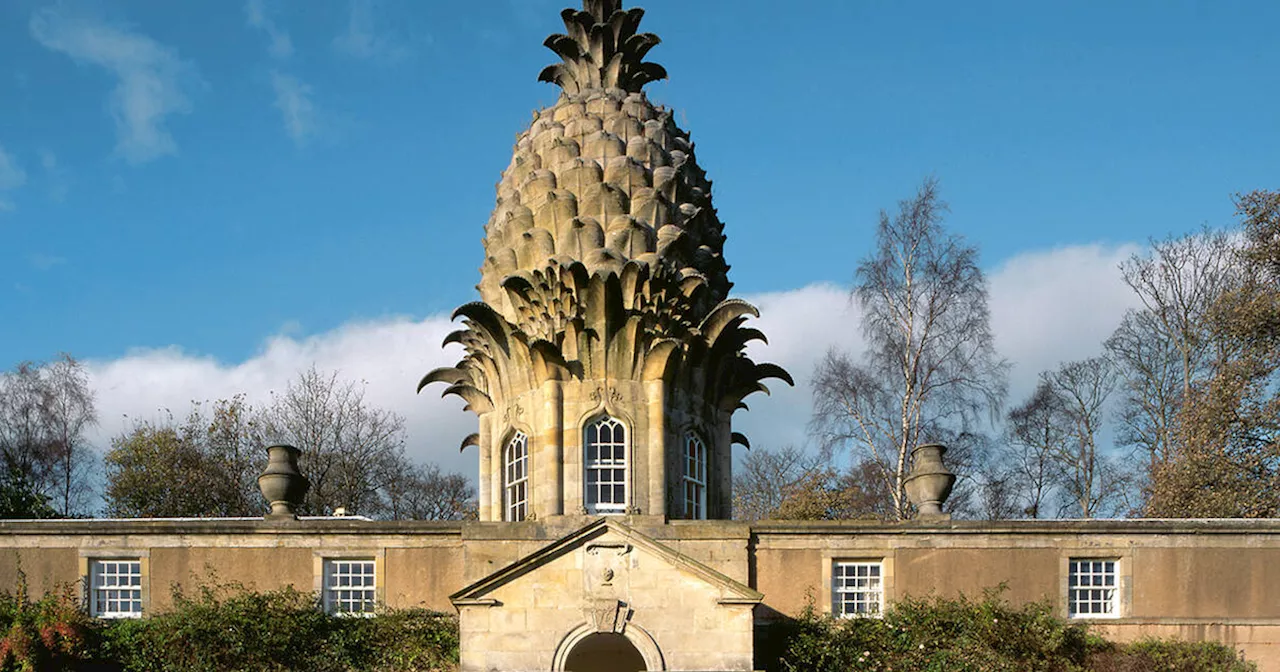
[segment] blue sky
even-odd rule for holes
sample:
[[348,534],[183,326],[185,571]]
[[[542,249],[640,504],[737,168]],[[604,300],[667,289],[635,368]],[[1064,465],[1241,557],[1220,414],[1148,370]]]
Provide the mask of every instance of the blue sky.
[[[0,9],[0,305],[0,362],[47,358],[62,350],[87,358],[114,358],[134,348],[171,346],[232,361],[253,355],[271,334],[317,334],[352,320],[437,313],[472,298],[480,257],[479,238],[515,134],[557,94],[534,77],[553,57],[539,42],[558,27],[559,2],[528,0],[484,3],[336,0],[262,2],[141,0],[106,2],[8,1]],[[1094,242],[1121,243],[1230,221],[1232,191],[1275,185],[1280,172],[1278,4],[1257,2],[815,2],[648,0],[645,27],[665,39],[651,57],[667,66],[672,78],[649,89],[692,132],[729,236],[727,253],[739,292],[756,293],[847,280],[870,242],[876,212],[908,194],[925,175],[936,174],[953,209],[950,226],[979,244],[989,267],[1023,251]]]
[[[242,392],[259,400],[311,364],[366,381],[370,400],[408,417],[409,450],[455,468],[475,468],[455,447],[476,423],[457,404],[412,395],[421,374],[459,355],[439,348],[452,307],[475,298],[483,226],[516,135],[558,92],[535,77],[555,57],[540,44],[559,24],[560,0],[494,0],[483,3],[401,0],[5,0],[0,10],[0,366],[67,352],[89,361],[102,419],[99,444],[140,416]],[[800,385],[753,404],[740,423],[757,446],[804,442],[812,364],[828,346],[858,350],[857,314],[844,297],[854,266],[871,246],[876,216],[934,174],[953,210],[948,225],[978,245],[989,273],[996,344],[1014,364],[1010,401],[1029,391],[1038,372],[1065,359],[1092,356],[1133,301],[1115,266],[1149,239],[1232,221],[1232,192],[1280,186],[1279,2],[819,2],[815,0],[647,0],[644,27],[665,40],[649,57],[666,66],[672,78],[647,88],[692,133],[726,230],[736,292],[758,302],[770,344],[754,357],[787,365]]]

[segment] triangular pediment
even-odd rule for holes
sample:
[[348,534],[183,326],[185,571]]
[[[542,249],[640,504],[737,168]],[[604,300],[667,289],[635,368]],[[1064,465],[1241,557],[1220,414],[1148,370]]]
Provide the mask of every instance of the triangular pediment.
[[722,604],[755,604],[763,600],[763,594],[687,555],[676,550],[616,519],[604,517],[593,522],[459,590],[449,597],[456,606],[490,603],[495,591],[530,578],[537,570],[581,549],[614,548],[623,545],[637,549],[691,578],[698,580],[720,595],[718,602]]

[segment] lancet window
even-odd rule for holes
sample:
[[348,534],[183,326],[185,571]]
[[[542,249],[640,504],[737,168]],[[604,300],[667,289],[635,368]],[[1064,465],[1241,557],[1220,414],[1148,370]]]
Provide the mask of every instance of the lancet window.
[[526,520],[528,510],[528,435],[516,430],[504,448],[504,498],[505,520],[513,522]]
[[616,514],[625,512],[627,503],[627,429],[619,419],[605,416],[587,423],[584,434],[584,506],[590,514]]
[[695,433],[690,432],[685,436],[683,456],[684,471],[682,480],[683,486],[684,510],[685,517],[691,519],[706,519],[707,455],[705,442]]

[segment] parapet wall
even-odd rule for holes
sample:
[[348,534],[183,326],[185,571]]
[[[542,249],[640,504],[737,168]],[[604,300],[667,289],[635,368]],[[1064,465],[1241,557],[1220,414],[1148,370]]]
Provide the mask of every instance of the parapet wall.
[[[876,564],[884,605],[904,596],[980,594],[1003,584],[1003,597],[1015,603],[1046,600],[1063,617],[1069,617],[1068,597],[1074,561],[1107,561],[1116,581],[1116,612],[1088,615],[1099,633],[1124,641],[1150,636],[1219,640],[1242,650],[1264,670],[1280,671],[1280,521],[1207,520],[1051,521],[888,523],[858,521],[741,523],[720,521],[665,521],[661,517],[621,516],[619,520],[661,544],[765,595],[755,614],[756,622],[799,613],[808,603],[829,614],[837,597],[833,577],[843,564]],[[14,590],[20,568],[32,593],[86,581],[92,561],[130,557],[142,562],[144,613],[168,608],[172,586],[193,587],[204,581],[237,582],[262,591],[287,586],[319,592],[326,559],[365,558],[376,564],[377,599],[388,606],[453,610],[452,593],[544,548],[595,519],[567,515],[522,523],[381,522],[350,518],[317,518],[275,523],[259,519],[0,521],[0,590]]]
[[752,527],[751,585],[766,595],[757,620],[797,614],[811,602],[820,612],[831,613],[836,596],[832,570],[839,562],[881,562],[884,596],[887,604],[904,596],[957,595],[981,596],[983,592],[1003,586],[1001,595],[1013,603],[1047,601],[1061,617],[1071,617],[1068,606],[1072,560],[1114,561],[1117,584],[1117,613],[1086,616],[1100,634],[1124,642],[1150,636],[1217,640],[1242,650],[1264,670],[1280,670],[1280,520],[1122,520],[1118,521],[1039,521],[910,523],[890,524],[855,521],[825,522],[763,522]]

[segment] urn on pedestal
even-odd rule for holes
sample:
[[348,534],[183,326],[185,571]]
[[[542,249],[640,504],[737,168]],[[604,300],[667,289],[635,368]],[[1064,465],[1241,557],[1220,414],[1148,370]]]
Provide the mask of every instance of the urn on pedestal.
[[298,461],[301,452],[297,447],[286,445],[272,445],[267,448],[269,464],[258,478],[258,485],[263,496],[270,503],[271,511],[266,518],[295,518],[297,509],[302,505],[311,483],[299,472]]
[[910,500],[917,507],[918,515],[922,518],[949,518],[949,514],[944,514],[941,507],[951,492],[957,478],[955,474],[948,470],[941,459],[947,448],[940,444],[923,444],[913,449],[911,454],[912,468],[904,483],[904,487]]

